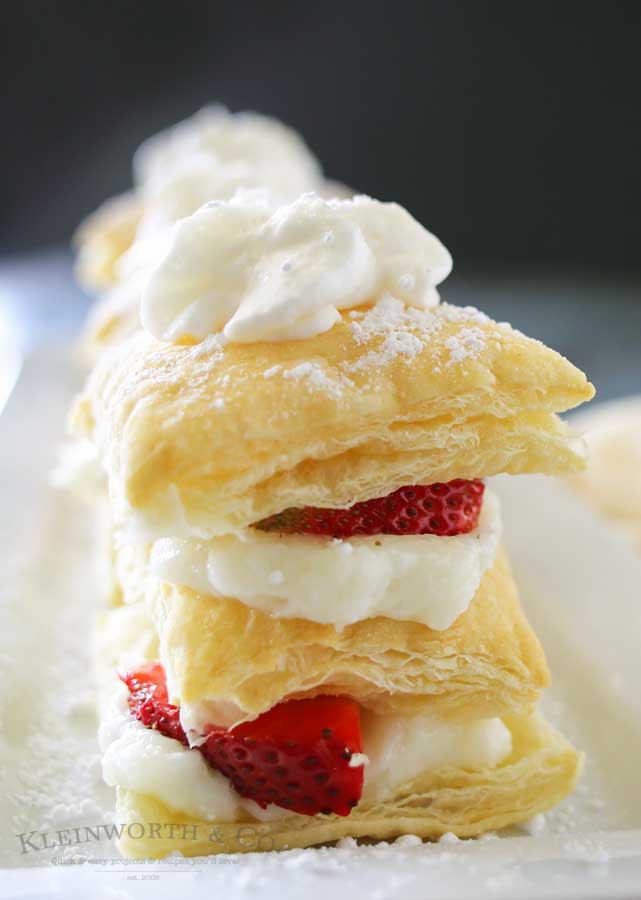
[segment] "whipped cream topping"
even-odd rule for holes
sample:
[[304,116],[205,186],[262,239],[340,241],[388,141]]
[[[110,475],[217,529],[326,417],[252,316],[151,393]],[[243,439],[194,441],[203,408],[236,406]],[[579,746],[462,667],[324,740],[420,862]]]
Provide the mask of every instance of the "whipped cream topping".
[[236,194],[229,202],[212,201],[175,226],[169,252],[151,274],[143,294],[141,315],[143,326],[156,338],[167,341],[203,340],[207,335],[222,332],[225,340],[239,343],[302,339],[328,331],[340,318],[339,310],[367,305],[390,293],[408,306],[426,310],[440,302],[436,287],[451,272],[452,261],[447,249],[400,206],[361,196],[348,200],[324,200],[314,194],[304,194],[291,204],[276,208],[265,192],[247,191]]
[[484,572],[494,563],[502,528],[498,498],[486,488],[478,526],[470,533],[447,537],[432,535],[388,535],[360,536],[337,541],[322,537],[272,534],[251,529],[205,542],[169,538],[156,541],[151,552],[150,571],[160,579],[217,596],[233,597],[272,616],[287,618],[297,617],[342,628],[352,623],[378,616],[420,622],[435,630],[447,629],[469,605],[477,591]]
[[[99,736],[103,757],[103,775],[108,784],[156,797],[171,809],[209,821],[235,821],[248,815],[262,822],[297,815],[277,806],[269,806],[264,811],[252,800],[240,797],[232,788],[228,779],[207,764],[200,753],[145,727],[129,715],[126,688],[120,681],[103,715]],[[355,761],[365,765],[364,800],[377,801],[389,797],[397,787],[428,771],[450,766],[478,769],[496,766],[511,753],[511,734],[500,719],[486,719],[473,722],[455,722],[430,714],[411,716],[377,716],[362,710],[363,745],[365,753]]]
[[157,261],[166,252],[171,236],[171,228],[178,220],[190,215],[210,200],[230,200],[239,189],[266,189],[276,203],[290,202],[302,193],[314,190],[322,192],[328,189],[319,163],[296,132],[277,120],[252,112],[232,113],[218,104],[203,108],[191,117],[146,140],[134,155],[134,176],[136,191],[142,202],[142,215],[132,247],[124,254],[119,263],[119,277],[125,278]]
[[319,163],[296,131],[278,120],[252,112],[231,113],[222,105],[208,105],[187,119],[146,140],[134,155],[134,177],[143,192],[153,199],[162,200],[167,221],[174,221],[192,213],[211,198],[230,199],[240,187],[267,187],[279,200],[290,200],[306,191],[320,187],[323,183],[322,171]]

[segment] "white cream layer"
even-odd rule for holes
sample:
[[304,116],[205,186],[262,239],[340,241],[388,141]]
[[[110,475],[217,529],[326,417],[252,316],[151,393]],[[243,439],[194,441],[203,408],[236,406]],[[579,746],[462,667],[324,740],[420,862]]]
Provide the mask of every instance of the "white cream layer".
[[342,628],[351,623],[379,616],[422,623],[435,630],[446,630],[469,605],[477,591],[484,572],[493,564],[502,530],[498,498],[486,489],[478,527],[472,532],[451,537],[428,535],[380,535],[338,540],[309,536],[283,536],[251,530],[202,542],[169,538],[156,541],[151,554],[151,573],[168,582],[184,585],[207,594],[236,598],[247,605],[279,618],[297,617]]
[[[296,815],[279,807],[270,806],[264,811],[253,801],[240,797],[231,787],[228,779],[207,765],[200,753],[143,726],[128,714],[126,687],[120,683],[111,703],[105,711],[99,735],[103,758],[103,776],[108,784],[155,797],[172,809],[209,821],[231,822],[246,813],[262,821]],[[486,719],[470,723],[446,721],[433,715],[383,717],[363,712],[363,744],[366,757],[364,799],[383,800],[398,787],[424,772],[447,767],[478,769],[495,767],[511,753],[511,734],[500,719]]]
[[422,773],[448,766],[475,770],[494,767],[510,754],[512,747],[511,733],[499,718],[481,719],[471,722],[450,721],[433,714],[409,716],[383,716],[361,711],[364,754],[368,757],[364,790],[365,798],[385,800],[397,786],[410,781]]

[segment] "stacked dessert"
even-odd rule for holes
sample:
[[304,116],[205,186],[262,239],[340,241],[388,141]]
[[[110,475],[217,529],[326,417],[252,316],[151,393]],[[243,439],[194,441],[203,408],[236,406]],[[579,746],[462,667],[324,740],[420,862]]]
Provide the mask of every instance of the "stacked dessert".
[[84,338],[84,355],[93,362],[104,349],[122,340],[139,327],[139,312],[141,292],[149,269],[169,244],[173,223],[197,210],[205,202],[230,199],[238,190],[267,189],[277,202],[289,202],[307,190],[331,194],[346,193],[345,187],[324,181],[320,165],[297,133],[281,122],[255,113],[230,114],[223,106],[207,106],[193,116],[144,142],[133,157],[134,188],[126,194],[108,201],[84,222],[76,236],[78,253],[77,274],[84,287],[100,296],[91,313]]
[[124,603],[103,618],[98,649],[105,779],[117,788],[117,821],[138,826],[122,833],[121,848],[128,855],[153,856],[304,847],[349,836],[388,839],[401,834],[471,836],[530,818],[562,799],[573,788],[581,757],[535,710],[549,678],[543,651],[522,612],[501,539],[500,505],[483,479],[498,473],[570,473],[583,467],[582,446],[556,415],[593,396],[585,376],[557,353],[477,311],[440,303],[436,287],[452,268],[447,249],[400,207],[366,198],[327,201],[309,193],[284,206],[259,193],[244,193],[203,207],[177,224],[146,281],[142,299],[142,330],[102,356],[74,410],[76,436],[93,443],[107,477],[116,533],[115,565]]

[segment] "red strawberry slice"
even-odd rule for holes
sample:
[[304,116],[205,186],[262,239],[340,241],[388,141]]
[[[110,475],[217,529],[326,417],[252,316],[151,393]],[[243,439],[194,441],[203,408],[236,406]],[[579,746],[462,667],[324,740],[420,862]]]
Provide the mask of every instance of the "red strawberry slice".
[[[359,801],[363,785],[364,765],[350,766],[353,754],[362,752],[359,706],[355,701],[345,697],[320,696],[315,698],[287,701],[277,705],[251,722],[243,723],[230,730],[215,726],[208,727],[206,741],[198,748],[212,766],[227,776],[239,794],[254,800],[263,808],[271,803],[305,815],[332,814],[347,816]],[[122,677],[129,690],[130,713],[145,725],[187,745],[188,741],[179,720],[179,707],[169,704],[164,669],[159,663],[148,663]]]
[[122,677],[130,692],[128,703],[131,714],[147,727],[156,729],[166,736],[177,740],[187,746],[188,741],[179,719],[179,708],[169,703],[164,667],[159,663],[150,661]]
[[253,799],[263,808],[270,803],[307,815],[335,813],[346,817],[360,800],[363,784],[363,765],[349,766],[353,755],[362,751],[359,708],[357,702],[345,697],[320,696],[315,698],[287,701],[279,704],[253,721],[242,724],[228,731],[212,727],[206,742],[201,748],[210,763],[228,776],[240,794]]
[[456,479],[450,482],[402,487],[386,496],[358,503],[347,509],[331,509],[312,507],[290,508],[260,521],[254,527],[263,531],[297,534],[310,534],[341,538],[363,535],[392,534],[396,535],[425,534],[452,536],[472,531],[477,526],[485,487],[481,480]]

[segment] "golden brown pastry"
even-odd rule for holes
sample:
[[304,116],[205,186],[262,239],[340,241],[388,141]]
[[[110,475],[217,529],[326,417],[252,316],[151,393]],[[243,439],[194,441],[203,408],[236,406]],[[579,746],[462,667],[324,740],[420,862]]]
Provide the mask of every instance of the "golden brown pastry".
[[[567,473],[584,467],[583,445],[555,414],[589,400],[595,391],[580,371],[551,349],[475,312],[442,304],[431,313],[375,307],[349,315],[327,333],[300,342],[219,345],[213,340],[193,346],[162,344],[142,332],[99,363],[75,409],[72,422],[76,434],[97,443],[110,480],[116,517],[138,522],[144,533],[209,536],[240,528],[287,507],[306,505],[344,507],[373,496],[383,496],[401,485],[526,472]],[[414,354],[388,352],[390,342],[400,343],[411,341]]]
[[73,240],[77,249],[76,275],[81,285],[91,292],[102,291],[118,282],[118,262],[133,243],[142,212],[140,200],[132,193],[127,193],[106,201],[80,225]]

